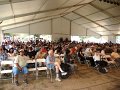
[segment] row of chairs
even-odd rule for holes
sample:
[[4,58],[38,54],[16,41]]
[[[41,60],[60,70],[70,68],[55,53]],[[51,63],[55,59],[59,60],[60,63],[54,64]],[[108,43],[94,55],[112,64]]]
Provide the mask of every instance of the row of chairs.
[[[36,79],[37,79],[39,75],[39,71],[43,71],[43,70],[47,72],[47,68],[46,65],[41,65],[40,63],[45,63],[45,59],[38,59],[34,60],[28,60],[27,63],[30,64],[28,63],[32,64],[31,63],[35,64],[35,67],[27,69],[31,72],[32,70],[34,72],[35,70],[36,74],[35,77],[36,75]],[[39,67],[38,62],[40,65]]]
[[[107,59],[103,59],[103,61],[107,62],[107,68],[112,69],[110,68],[114,68],[118,69],[119,68],[119,64],[113,60],[109,61]],[[85,56],[85,62],[89,68],[91,65],[90,60],[87,60]]]
[[[47,71],[47,67],[45,66],[38,66],[38,63],[45,63],[45,59],[39,59],[35,60],[27,60],[28,65],[30,63],[36,64],[35,65],[35,67],[29,68],[28,71],[32,72],[30,71],[35,72],[35,76],[37,80],[39,74],[39,70],[40,71],[44,70]],[[11,74],[12,78],[12,83],[14,83],[14,77],[12,72],[12,68],[9,70],[3,69],[2,70],[2,66],[7,65],[12,66],[10,67],[13,67],[14,61],[15,60],[4,60],[6,61],[1,61],[0,65],[1,63],[0,70],[0,78],[2,78],[2,75],[5,74]]]

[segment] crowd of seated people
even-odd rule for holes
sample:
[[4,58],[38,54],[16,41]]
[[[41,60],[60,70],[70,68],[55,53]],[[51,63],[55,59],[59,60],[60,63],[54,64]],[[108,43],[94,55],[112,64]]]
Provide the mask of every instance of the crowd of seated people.
[[[98,55],[102,56],[102,58],[105,58],[106,62],[113,61],[119,64],[120,62],[120,56],[118,52],[117,54],[117,51],[120,46],[120,44],[106,43],[102,44],[96,43],[89,43],[79,42],[81,43],[75,42],[66,41],[60,42],[55,42],[37,41],[38,42],[34,41],[24,42],[17,41],[11,42],[13,41],[9,41],[7,42],[3,42],[3,43],[0,47],[0,61],[5,60],[7,60],[8,57],[16,57],[19,53],[19,52],[22,48],[24,51],[24,55],[29,57],[29,59],[38,59],[45,58],[47,61],[47,65],[49,66],[48,64],[52,64],[50,65],[56,68],[56,75],[57,81],[61,81],[58,77],[58,71],[59,69],[62,73],[63,72],[59,67],[61,63],[60,62],[58,59],[61,59],[57,57],[56,56],[57,61],[56,59],[57,63],[59,61],[59,63],[56,64],[52,54],[54,53],[60,55],[60,54],[64,54],[64,59],[63,63],[69,64],[71,68],[71,70],[74,70],[75,63],[81,64],[80,63],[82,60],[82,64],[85,64],[86,60],[89,60],[92,67],[95,67],[97,62],[98,64],[101,59]],[[52,56],[53,61],[49,61],[49,58],[50,60]]]

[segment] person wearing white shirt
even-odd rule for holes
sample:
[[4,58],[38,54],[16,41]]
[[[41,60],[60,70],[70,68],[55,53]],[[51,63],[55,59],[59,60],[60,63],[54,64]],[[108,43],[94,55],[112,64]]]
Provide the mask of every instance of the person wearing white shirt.
[[89,60],[92,67],[96,66],[95,65],[93,58],[93,54],[92,47],[94,46],[88,46],[85,51],[84,54],[84,55],[87,61],[88,60]]
[[94,60],[96,65],[98,65],[99,64],[101,59],[101,55],[100,51],[96,51],[93,57]]
[[107,64],[108,63],[103,60],[101,60],[103,55],[100,53],[100,50],[97,50],[94,55],[93,58],[95,62],[95,64],[96,66],[94,67],[99,67],[97,66],[102,67],[104,68],[107,73],[108,71],[106,68]]
[[20,52],[20,55],[17,55],[14,62],[13,72],[15,79],[15,83],[18,87],[19,83],[18,82],[18,76],[21,71],[24,75],[24,81],[27,85],[28,83],[27,78],[28,74],[28,70],[26,66],[27,64],[28,56],[27,58],[24,54],[24,50],[22,49],[18,52]]
[[92,51],[90,47],[86,48],[85,52],[85,56],[89,57],[92,56]]

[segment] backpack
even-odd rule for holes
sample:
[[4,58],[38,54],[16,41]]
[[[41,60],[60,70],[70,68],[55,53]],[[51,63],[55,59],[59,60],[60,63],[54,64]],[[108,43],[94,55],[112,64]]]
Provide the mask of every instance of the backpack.
[[28,63],[27,66],[27,68],[35,68],[35,63]]
[[107,69],[104,67],[100,67],[98,68],[99,72],[100,72],[104,74],[107,73]]
[[69,77],[70,75],[70,65],[63,63],[61,63],[61,67],[63,71],[67,72],[67,74],[66,75],[62,75],[61,71],[60,73],[60,77],[63,79],[65,79]]
[[[28,63],[26,66],[28,69],[31,68],[35,68],[35,63]],[[39,67],[39,63],[37,63],[37,67]]]
[[99,62],[98,70],[100,70],[98,71],[104,74],[107,73],[108,69],[107,71],[106,67],[108,63],[106,61],[102,60]]

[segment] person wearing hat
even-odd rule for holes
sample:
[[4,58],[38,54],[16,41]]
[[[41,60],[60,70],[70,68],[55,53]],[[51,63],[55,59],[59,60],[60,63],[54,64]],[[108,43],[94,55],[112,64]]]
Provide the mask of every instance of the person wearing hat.
[[26,66],[27,65],[27,61],[29,58],[24,55],[24,49],[20,49],[19,52],[20,54],[15,57],[14,65],[13,70],[13,72],[15,80],[15,84],[18,86],[19,86],[18,77],[18,76],[21,71],[24,75],[24,81],[27,85],[28,83],[27,78],[28,74],[28,70]]

